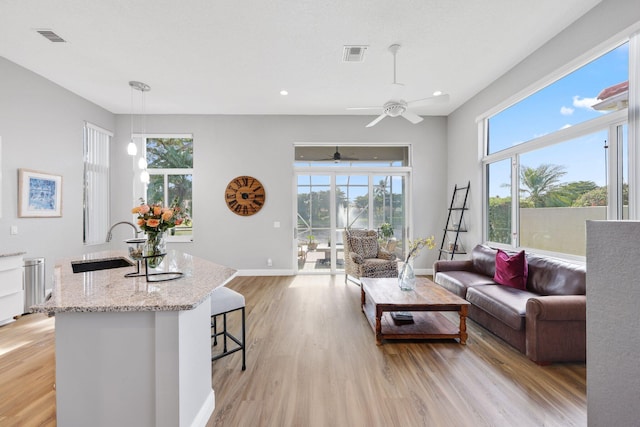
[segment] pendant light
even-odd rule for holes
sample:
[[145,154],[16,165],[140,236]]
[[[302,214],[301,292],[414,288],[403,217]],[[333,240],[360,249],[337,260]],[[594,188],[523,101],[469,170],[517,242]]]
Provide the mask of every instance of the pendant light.
[[146,159],[142,156],[140,156],[138,160],[138,168],[142,170],[148,169],[147,168],[147,163]]
[[[151,89],[150,86],[144,83],[136,81],[130,81],[129,83],[131,90],[131,128],[130,141],[127,147],[127,151],[129,155],[134,156],[137,154],[137,146],[134,141],[133,132],[133,125],[134,103],[134,90],[141,91],[141,114],[144,122],[145,118],[145,93]],[[144,128],[143,131],[144,134]]]

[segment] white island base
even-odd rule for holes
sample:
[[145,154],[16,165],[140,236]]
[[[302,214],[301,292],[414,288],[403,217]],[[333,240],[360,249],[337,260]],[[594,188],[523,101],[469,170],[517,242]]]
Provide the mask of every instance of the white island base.
[[210,297],[191,310],[168,311],[80,312],[56,312],[56,373],[57,423],[61,426],[205,426],[214,410],[215,400],[211,382]]

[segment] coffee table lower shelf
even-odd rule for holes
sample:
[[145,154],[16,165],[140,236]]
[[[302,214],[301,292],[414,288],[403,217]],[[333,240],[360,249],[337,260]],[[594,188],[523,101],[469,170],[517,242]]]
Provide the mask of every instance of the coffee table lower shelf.
[[[459,327],[441,313],[433,311],[412,311],[413,318],[413,322],[397,321],[391,317],[391,312],[383,312],[380,319],[381,327],[381,332],[380,337],[375,338],[380,345],[382,339],[459,339],[461,344],[465,344],[467,334],[463,332],[464,339],[462,339]],[[372,328],[376,333],[376,318],[375,305],[369,301],[362,307],[363,311]]]

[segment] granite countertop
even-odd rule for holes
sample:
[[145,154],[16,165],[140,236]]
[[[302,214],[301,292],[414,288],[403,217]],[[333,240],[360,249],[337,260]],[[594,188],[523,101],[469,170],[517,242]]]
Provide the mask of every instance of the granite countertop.
[[57,261],[54,270],[54,280],[51,298],[43,304],[31,307],[31,312],[120,312],[143,311],[176,311],[193,309],[203,302],[217,287],[222,286],[235,276],[236,270],[178,251],[170,250],[167,254],[162,263],[155,271],[182,272],[183,276],[179,279],[159,282],[147,282],[145,277],[124,277],[125,273],[135,272],[135,266],[81,273],[72,273],[71,261],[127,256],[126,251],[106,251]]

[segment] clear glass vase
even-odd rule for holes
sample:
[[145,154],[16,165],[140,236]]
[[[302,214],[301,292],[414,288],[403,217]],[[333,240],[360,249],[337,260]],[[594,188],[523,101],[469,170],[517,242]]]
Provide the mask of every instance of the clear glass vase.
[[144,247],[144,256],[146,259],[147,265],[151,268],[155,268],[161,263],[166,252],[166,247],[165,232],[161,231],[154,232],[152,231],[147,231],[147,240]]
[[407,291],[415,290],[416,283],[416,279],[413,267],[410,261],[403,264],[399,274],[398,280],[400,289]]

